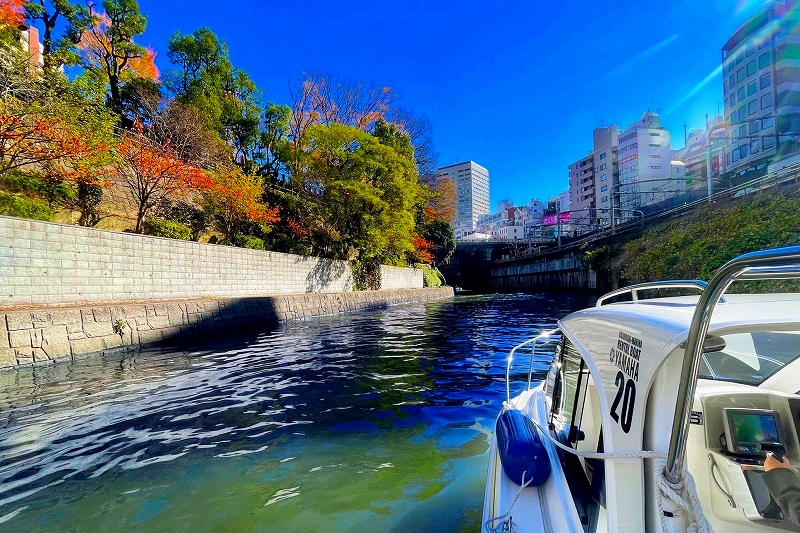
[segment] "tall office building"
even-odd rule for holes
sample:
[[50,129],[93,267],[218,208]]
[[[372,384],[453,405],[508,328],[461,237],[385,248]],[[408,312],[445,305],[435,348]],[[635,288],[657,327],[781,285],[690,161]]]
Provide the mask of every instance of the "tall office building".
[[471,161],[439,168],[436,173],[436,179],[448,178],[453,180],[456,186],[456,218],[455,225],[460,226],[468,230],[474,230],[480,216],[490,214],[489,193],[489,173],[487,169]]
[[766,174],[770,164],[800,151],[797,136],[800,132],[800,54],[800,6],[793,0],[775,0],[757,13],[742,25],[722,48],[724,111],[730,139],[726,143],[725,166],[733,184],[742,183]]

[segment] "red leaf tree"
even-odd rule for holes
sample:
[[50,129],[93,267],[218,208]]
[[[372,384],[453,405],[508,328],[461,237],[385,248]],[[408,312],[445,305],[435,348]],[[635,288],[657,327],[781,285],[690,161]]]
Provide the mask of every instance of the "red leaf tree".
[[412,244],[413,244],[415,250],[414,255],[417,261],[423,263],[432,264],[433,258],[431,251],[434,245],[422,237],[418,235],[413,238]]
[[136,127],[134,131],[125,133],[118,148],[119,160],[116,166],[122,181],[127,187],[134,201],[137,210],[135,232],[141,233],[144,220],[151,210],[163,201],[189,197],[194,193],[210,189],[214,184],[207,173],[197,166],[180,158],[169,140],[159,142],[147,137],[141,127]]
[[23,0],[0,0],[0,26],[5,25],[11,26],[17,28],[23,25],[25,20],[25,17],[23,5]]

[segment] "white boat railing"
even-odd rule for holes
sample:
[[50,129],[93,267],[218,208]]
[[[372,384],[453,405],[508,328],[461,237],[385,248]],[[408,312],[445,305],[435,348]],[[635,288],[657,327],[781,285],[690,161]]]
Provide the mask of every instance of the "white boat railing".
[[696,289],[701,291],[705,290],[707,283],[701,280],[667,280],[663,281],[649,282],[631,285],[607,293],[597,299],[596,307],[601,307],[605,301],[624,294],[631,293],[631,300],[635,302],[639,300],[639,291],[663,289]]
[[535,337],[521,343],[514,347],[510,352],[507,360],[506,373],[506,382],[507,402],[510,402],[510,373],[515,353],[521,348],[532,343],[532,348],[529,363],[529,369],[526,390],[530,390],[532,379],[532,372],[533,362],[536,351],[536,343],[540,340],[551,337],[554,334],[560,331],[557,327],[554,329],[544,331]]
[[721,300],[724,293],[733,282],[776,279],[791,279],[800,278],[800,246],[797,246],[744,254],[732,260],[720,268],[710,281],[701,295],[692,318],[684,355],[671,435],[670,444],[664,475],[670,483],[679,483],[683,472],[690,417],[696,389],[704,342],[710,325],[711,317],[716,306]]

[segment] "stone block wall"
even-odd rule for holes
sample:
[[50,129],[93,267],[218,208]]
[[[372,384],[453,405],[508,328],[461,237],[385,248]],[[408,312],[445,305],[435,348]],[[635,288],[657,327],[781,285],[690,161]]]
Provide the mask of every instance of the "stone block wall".
[[[222,297],[226,298],[264,295],[352,291],[352,282],[349,263],[341,261],[153,237],[6,217],[0,217],[0,307],[81,304],[95,302],[121,302]],[[424,282],[420,271],[385,267],[385,289],[422,287]]]
[[445,287],[336,293],[321,293],[259,297],[189,300],[160,303],[138,303],[89,306],[77,308],[45,309],[0,313],[0,368],[16,367],[22,365],[43,364],[111,351],[133,349],[163,341],[230,328],[264,325],[281,321],[336,314],[402,303],[434,300],[453,296],[453,288]]
[[392,289],[400,289],[412,287],[423,287],[423,275],[422,270],[413,268],[402,268],[383,265],[381,268],[381,290]]

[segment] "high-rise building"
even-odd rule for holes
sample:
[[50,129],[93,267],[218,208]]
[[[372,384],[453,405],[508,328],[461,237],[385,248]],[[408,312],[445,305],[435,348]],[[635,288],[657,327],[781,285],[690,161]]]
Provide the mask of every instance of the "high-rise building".
[[613,125],[606,127],[596,128],[593,132],[593,147],[589,154],[569,166],[569,176],[571,205],[570,209],[574,212],[573,219],[579,224],[586,225],[586,229],[599,223],[608,223],[612,198],[611,194],[617,177],[617,144],[619,132],[618,126]]
[[673,165],[670,132],[662,128],[659,114],[648,111],[618,136],[619,188],[619,217],[623,220],[628,220],[637,216],[637,211],[641,210],[644,206],[658,204],[683,192],[685,188],[685,168],[684,164]]
[[724,115],[729,129],[725,158],[726,172],[734,186],[767,173],[769,165],[800,150],[797,137],[800,132],[800,64],[797,59],[800,55],[800,6],[793,0],[774,0],[744,23],[722,48]]
[[456,186],[456,218],[455,225],[471,230],[475,229],[480,216],[490,214],[489,193],[489,173],[487,169],[471,161],[439,168],[436,173],[436,179],[448,178],[452,179]]
[[596,193],[596,214],[591,224],[607,225],[610,223],[611,209],[615,199],[613,195],[615,186],[618,182],[618,147],[619,129],[617,125],[612,125],[608,127],[596,128],[593,132],[593,151],[595,155]]

